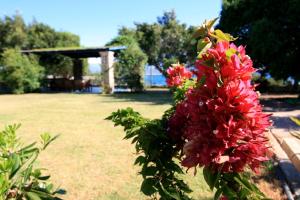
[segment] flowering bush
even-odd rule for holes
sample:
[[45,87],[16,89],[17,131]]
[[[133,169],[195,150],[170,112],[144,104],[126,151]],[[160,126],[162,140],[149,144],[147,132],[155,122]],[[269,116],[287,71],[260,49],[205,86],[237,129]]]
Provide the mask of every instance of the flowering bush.
[[[168,75],[167,84],[174,92],[175,103],[171,109],[167,111],[161,120],[145,120],[137,113],[130,109],[117,111],[109,117],[118,125],[124,126],[127,133],[126,138],[133,138],[133,142],[137,142],[137,152],[144,154],[142,161],[143,167],[141,174],[147,179],[143,170],[151,162],[150,166],[157,167],[160,163],[151,159],[148,151],[157,151],[156,159],[160,161],[164,159],[171,161],[178,158],[182,166],[187,168],[198,167],[203,167],[204,178],[212,190],[216,188],[215,199],[266,199],[255,185],[250,182],[246,172],[249,168],[258,173],[262,162],[267,161],[270,154],[268,142],[265,132],[270,123],[267,115],[263,113],[258,99],[258,95],[255,91],[255,86],[251,84],[251,76],[254,71],[250,57],[246,55],[244,46],[237,47],[232,42],[235,38],[218,30],[211,30],[215,19],[204,23],[197,31],[194,36],[198,43],[198,56],[193,69],[189,70],[180,64],[172,65],[167,71]],[[164,171],[156,170],[160,173],[153,173],[152,180],[153,193],[144,193],[149,196],[158,191],[162,199],[189,199],[182,188],[170,184],[165,187],[163,183],[168,177],[158,176]],[[153,140],[161,139],[159,145],[150,145],[145,148],[140,144],[148,143],[147,138],[152,134]],[[172,150],[166,159],[163,153],[168,148]],[[173,182],[180,181],[173,176]],[[157,126],[147,126],[154,122]],[[162,166],[167,170],[169,166]]]
[[188,90],[185,99],[176,105],[176,110],[169,123],[170,130],[168,131],[170,136],[177,140],[179,144],[183,144],[183,152],[185,156],[181,164],[186,167],[203,166],[209,166],[216,169],[220,169],[223,172],[242,172],[247,164],[256,172],[261,162],[267,160],[268,146],[264,133],[266,128],[270,125],[267,115],[262,113],[262,109],[259,103],[257,94],[251,84],[251,74],[254,70],[251,59],[245,55],[245,50],[242,46],[238,47],[226,41],[219,41],[196,61],[194,73],[197,75],[197,84],[204,78],[206,83]]

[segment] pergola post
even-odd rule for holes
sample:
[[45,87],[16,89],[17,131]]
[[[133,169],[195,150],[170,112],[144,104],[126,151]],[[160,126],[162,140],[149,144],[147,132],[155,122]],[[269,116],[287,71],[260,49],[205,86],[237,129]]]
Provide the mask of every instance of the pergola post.
[[102,83],[103,93],[108,94],[110,94],[114,92],[114,71],[113,67],[114,59],[114,52],[110,51],[102,51],[104,52],[100,52],[101,60]]
[[71,59],[73,60],[73,72],[74,80],[82,80],[83,78],[83,63],[82,59],[76,58]]

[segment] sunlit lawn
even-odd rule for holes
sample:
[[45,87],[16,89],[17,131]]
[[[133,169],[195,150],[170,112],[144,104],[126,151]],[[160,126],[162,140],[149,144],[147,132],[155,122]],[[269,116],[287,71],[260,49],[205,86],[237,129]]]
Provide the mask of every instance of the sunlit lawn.
[[[38,139],[39,135],[44,132],[49,132],[53,134],[60,134],[60,136],[42,155],[40,161],[40,165],[49,169],[47,173],[52,174],[52,179],[55,185],[63,187],[67,192],[62,198],[67,199],[85,199],[83,200],[96,199],[124,200],[131,199],[135,200],[142,199],[146,199],[139,190],[141,179],[138,175],[138,167],[134,166],[133,162],[135,158],[134,148],[129,141],[122,140],[124,134],[121,128],[115,128],[111,122],[103,119],[118,108],[132,107],[148,118],[158,118],[169,107],[170,97],[166,92],[150,92],[143,94],[118,94],[111,96],[107,95],[87,94],[68,94],[64,93],[52,94],[0,95],[0,124],[1,128],[8,124],[17,123],[22,123],[19,136],[26,142],[32,141]],[[197,199],[207,199],[211,198],[211,193],[204,182],[201,172],[198,172],[198,176],[189,175],[187,180],[191,185],[194,191],[191,195]]]

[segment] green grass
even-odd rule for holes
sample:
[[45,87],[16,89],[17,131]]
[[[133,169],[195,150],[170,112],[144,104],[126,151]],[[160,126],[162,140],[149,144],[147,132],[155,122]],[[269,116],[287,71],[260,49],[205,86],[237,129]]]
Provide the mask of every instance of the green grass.
[[[25,142],[36,140],[41,133],[45,132],[49,132],[53,134],[60,134],[60,136],[42,155],[40,162],[41,167],[48,168],[48,172],[52,175],[52,179],[55,184],[63,188],[68,192],[63,197],[64,199],[127,200],[147,199],[139,190],[141,179],[138,174],[139,168],[133,165],[135,159],[134,148],[129,141],[123,140],[124,133],[120,127],[113,127],[112,122],[104,120],[110,113],[120,108],[132,107],[137,111],[149,118],[159,118],[166,109],[170,107],[170,96],[165,92],[152,92],[154,91],[143,94],[124,94],[108,95],[86,94],[36,94],[14,95],[0,95],[0,127],[2,128],[6,125],[14,123],[22,123],[19,133],[20,138]],[[194,191],[191,195],[197,199],[210,199],[212,195],[205,183],[200,169],[196,177],[194,177],[191,172],[185,179],[191,186]]]

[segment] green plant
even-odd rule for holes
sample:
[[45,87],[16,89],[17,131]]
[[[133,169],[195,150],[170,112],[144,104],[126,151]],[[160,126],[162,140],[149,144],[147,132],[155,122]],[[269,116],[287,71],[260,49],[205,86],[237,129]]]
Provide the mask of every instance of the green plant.
[[[300,2],[295,0],[288,0],[284,1],[276,0],[264,0],[266,1],[254,0],[249,1],[241,0],[222,0],[222,8],[218,27],[238,37],[237,44],[247,44],[249,54],[253,59],[255,65],[263,70],[263,73],[269,72],[274,79],[286,79],[291,76],[294,80],[294,89],[297,89],[300,76],[300,70],[296,67],[298,62],[299,49],[297,44],[299,44],[299,31],[296,31],[299,23],[298,20],[300,6]],[[286,20],[281,20],[284,15]],[[284,53],[282,53],[282,49],[284,49]]]
[[51,177],[48,175],[43,175],[42,172],[44,169],[35,167],[37,159],[41,151],[45,150],[50,143],[58,137],[52,137],[47,133],[41,134],[41,142],[38,146],[36,142],[23,146],[17,137],[16,132],[21,125],[10,125],[0,132],[0,200],[6,200],[13,199],[18,200],[22,200],[26,199],[30,200],[55,199],[55,194],[59,191],[54,189],[52,184],[47,180]]
[[135,161],[135,164],[141,166],[140,174],[142,175],[143,179],[141,186],[141,190],[145,195],[154,197],[155,199],[160,194],[161,199],[168,200],[174,199],[178,200],[180,199],[187,200],[191,198],[187,194],[191,192],[191,190],[187,184],[177,176],[184,173],[182,169],[178,164],[180,160],[179,150],[173,140],[166,133],[168,119],[173,110],[171,109],[167,111],[161,120],[156,119],[154,120],[150,120],[142,117],[139,113],[132,110],[132,107],[114,112],[107,119],[113,121],[116,126],[123,126],[126,133],[125,139],[132,139],[132,143],[134,143],[138,156]]
[[43,69],[39,65],[36,60],[33,56],[28,56],[22,55],[18,49],[7,49],[1,54],[2,58],[0,66],[0,79],[8,89],[11,93],[21,93],[34,91],[40,87],[40,80],[43,75]]

